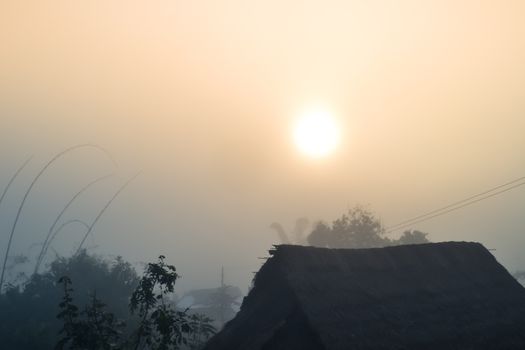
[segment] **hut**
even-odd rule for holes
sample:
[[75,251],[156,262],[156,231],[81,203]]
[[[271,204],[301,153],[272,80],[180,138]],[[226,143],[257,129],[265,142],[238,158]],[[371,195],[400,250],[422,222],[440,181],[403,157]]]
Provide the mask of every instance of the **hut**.
[[479,243],[459,242],[446,242],[370,249],[332,249],[286,245],[281,245],[270,251],[271,256],[256,274],[253,287],[245,299],[237,316],[209,341],[205,350],[289,350],[396,349],[525,349],[525,289],[499,264],[491,253]]

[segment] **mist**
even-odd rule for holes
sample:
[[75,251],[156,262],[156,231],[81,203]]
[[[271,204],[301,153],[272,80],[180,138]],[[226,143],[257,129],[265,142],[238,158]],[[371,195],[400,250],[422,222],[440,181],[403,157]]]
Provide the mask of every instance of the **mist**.
[[[231,0],[219,2],[202,0],[137,2],[4,1],[0,6],[0,154],[2,161],[0,188],[5,187],[19,166],[33,154],[33,158],[18,176],[0,206],[0,254],[4,254],[17,209],[32,179],[53,156],[71,146],[88,143],[105,148],[118,165],[113,164],[105,153],[89,147],[72,151],[53,164],[36,183],[20,215],[10,255],[24,254],[33,262],[50,226],[69,199],[87,183],[107,174],[114,174],[81,196],[63,218],[91,221],[121,185],[138,173],[100,218],[86,242],[87,251],[104,256],[121,256],[137,266],[164,254],[182,276],[176,285],[180,294],[193,289],[219,287],[223,267],[225,281],[246,293],[273,245],[282,243],[270,225],[276,221],[291,233],[298,218],[330,223],[358,204],[370,209],[386,227],[476,194],[525,175],[525,65],[525,3],[518,1],[370,1],[267,1],[260,3]],[[430,241],[473,241],[483,243],[509,271],[524,270],[525,186],[408,228],[428,233]],[[340,127],[341,141],[334,153],[319,159],[306,158],[293,144],[293,124],[303,109],[319,105],[331,111]],[[71,256],[82,239],[84,227],[74,224],[62,230],[43,266],[56,256]],[[388,238],[397,239],[403,230],[388,233]]]

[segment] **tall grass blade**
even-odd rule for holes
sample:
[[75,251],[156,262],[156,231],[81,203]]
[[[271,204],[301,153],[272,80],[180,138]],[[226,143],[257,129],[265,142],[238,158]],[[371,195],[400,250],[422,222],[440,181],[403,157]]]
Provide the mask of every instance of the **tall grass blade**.
[[0,278],[0,293],[3,286],[5,274],[6,266],[12,243],[13,238],[20,216],[25,204],[27,199],[33,188],[39,179],[51,165],[63,156],[75,150],[82,148],[93,148],[97,149],[101,151],[108,156],[113,163],[116,164],[112,157],[110,155],[108,151],[101,147],[97,145],[91,144],[80,144],[68,148],[62,151],[57,154],[47,163],[45,165],[35,177],[31,183],[26,191],[17,211],[14,222],[11,229],[7,246],[5,254],[1,273]]
[[137,173],[119,188],[114,194],[111,198],[102,209],[96,217],[90,226],[88,231],[85,234],[75,254],[76,255],[80,252],[85,241],[89,235],[93,230],[94,227],[100,218],[105,212],[108,208],[123,190],[128,186],[130,182],[134,180],[140,173]]
[[52,242],[55,235],[55,229],[60,220],[67,210],[75,201],[80,195],[96,184],[114,175],[113,174],[109,174],[104,176],[100,177],[89,183],[82,188],[70,199],[56,218],[49,229],[40,252],[37,259],[33,273],[37,274],[42,261],[46,254],[49,246]]

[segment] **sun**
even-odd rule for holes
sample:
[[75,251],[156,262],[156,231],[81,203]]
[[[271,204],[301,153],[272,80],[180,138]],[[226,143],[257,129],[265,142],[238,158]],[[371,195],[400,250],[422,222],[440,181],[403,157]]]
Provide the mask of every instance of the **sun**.
[[329,111],[316,109],[306,112],[298,119],[294,128],[294,141],[299,150],[306,155],[315,158],[319,158],[327,156],[333,153],[336,149],[338,145],[340,137],[340,133],[339,128],[333,115]]

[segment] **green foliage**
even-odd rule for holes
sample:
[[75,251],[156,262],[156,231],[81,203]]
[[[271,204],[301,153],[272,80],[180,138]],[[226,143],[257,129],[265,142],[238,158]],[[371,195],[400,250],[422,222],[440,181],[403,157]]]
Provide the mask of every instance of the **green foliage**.
[[162,350],[167,349],[177,349],[179,345],[185,343],[185,335],[190,333],[191,329],[185,312],[175,310],[167,300],[169,293],[173,293],[175,283],[178,277],[175,267],[164,262],[165,256],[160,256],[157,263],[149,263],[143,277],[132,295],[130,303],[130,312],[137,313],[140,318],[140,323],[135,335],[135,350],[144,344],[151,348]]
[[57,350],[69,349],[88,350],[101,349],[105,350],[120,349],[156,349],[160,350],[181,349],[200,349],[204,343],[216,330],[211,324],[212,320],[200,315],[189,315],[184,311],[177,310],[170,301],[170,296],[174,291],[175,283],[178,277],[175,267],[164,262],[165,256],[160,256],[157,263],[149,263],[131,296],[129,305],[130,313],[136,314],[139,318],[136,330],[129,332],[130,337],[123,337],[124,323],[117,320],[113,314],[105,310],[105,305],[92,294],[90,304],[81,313],[73,303],[71,281],[68,277],[63,277],[58,281],[63,284],[63,298],[59,305],[61,312],[56,316],[64,323],[60,333],[61,337],[56,346]]
[[79,324],[77,320],[78,316],[78,308],[72,304],[73,299],[71,296],[72,291],[71,284],[71,280],[66,276],[60,278],[59,283],[63,283],[64,289],[64,295],[59,305],[61,310],[57,317],[64,320],[64,325],[59,333],[64,335],[62,339],[60,339],[56,346],[56,349],[64,349],[69,342],[71,342],[73,347],[78,347],[81,342],[76,335],[78,332]]
[[332,248],[371,248],[395,245],[428,243],[427,234],[419,231],[405,231],[399,239],[391,239],[385,236],[385,230],[380,221],[373,213],[359,206],[357,206],[341,216],[330,225],[322,222],[318,223],[308,237],[308,243],[314,246]]
[[[121,258],[110,261],[83,252],[70,258],[57,257],[46,272],[32,275],[29,280],[21,284],[8,286],[0,296],[0,336],[2,349],[33,350],[45,350],[52,349],[57,340],[57,335],[62,325],[56,317],[58,304],[62,301],[63,287],[56,282],[63,276],[67,276],[75,282],[75,290],[70,291],[70,297],[74,299],[77,305],[92,305],[94,295],[108,304],[107,309],[119,319],[125,319],[128,324],[135,324],[139,321],[129,315],[128,305],[132,292],[138,284],[139,277],[132,266]],[[78,311],[83,316],[83,309]]]
[[59,305],[60,311],[56,318],[63,320],[63,326],[59,333],[61,336],[54,349],[58,350],[68,349],[105,350],[119,349],[118,344],[120,341],[121,330],[124,326],[123,322],[117,320],[113,314],[105,310],[105,305],[98,299],[94,293],[91,297],[91,303],[85,307],[83,311],[79,313],[78,308],[72,302],[71,292],[74,290],[71,287],[71,280],[65,276],[59,279],[59,283],[63,284],[64,291],[64,295]]
[[99,257],[87,254],[84,249],[79,254],[69,258],[58,258],[51,263],[50,270],[47,276],[54,282],[64,276],[68,276],[71,280],[75,282],[75,291],[74,296],[79,304],[84,305],[89,303],[92,295],[96,293],[99,297],[107,302],[112,312],[122,318],[127,316],[129,299],[139,282],[139,277],[131,264],[118,257],[113,261],[109,262]]

